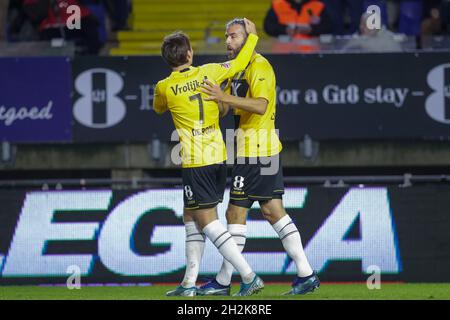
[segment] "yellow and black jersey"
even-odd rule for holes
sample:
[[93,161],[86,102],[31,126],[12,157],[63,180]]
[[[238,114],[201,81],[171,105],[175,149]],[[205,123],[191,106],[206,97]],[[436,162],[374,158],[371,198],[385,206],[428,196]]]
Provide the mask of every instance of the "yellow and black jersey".
[[206,79],[215,83],[219,83],[230,78],[238,72],[244,70],[250,60],[258,39],[256,35],[250,34],[244,46],[236,59],[221,64],[217,63],[206,64],[199,67],[190,67],[180,71],[174,71],[166,78],[157,83],[155,90],[153,105],[155,112],[162,113],[168,110],[171,112],[174,123],[179,135],[181,144],[181,158],[183,168],[204,166],[226,161],[226,150],[219,124],[219,111],[217,103],[213,101],[205,101],[199,89],[202,82]]
[[268,102],[266,112],[262,115],[249,112],[235,108],[234,113],[237,132],[237,157],[267,157],[277,154],[283,149],[275,128],[276,106],[276,78],[272,67],[268,60],[259,54],[255,54],[252,58],[247,68],[243,71],[236,74],[229,83],[227,88],[233,95],[241,97],[260,98],[265,98]]

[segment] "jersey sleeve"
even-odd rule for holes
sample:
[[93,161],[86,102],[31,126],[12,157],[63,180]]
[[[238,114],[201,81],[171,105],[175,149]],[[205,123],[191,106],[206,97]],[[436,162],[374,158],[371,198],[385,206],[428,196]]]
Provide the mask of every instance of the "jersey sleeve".
[[273,71],[270,65],[263,63],[257,63],[251,71],[248,78],[249,82],[250,90],[252,98],[263,98],[269,101],[273,98],[273,89],[275,85],[275,79]]
[[161,114],[168,110],[167,101],[165,94],[165,84],[161,82],[158,82],[154,90],[153,108],[156,113]]
[[236,73],[245,69],[249,63],[251,59],[254,50],[258,41],[258,36],[254,34],[249,34],[246,42],[236,58],[232,60],[222,63],[213,63],[204,65],[206,73],[209,77],[217,83],[220,83],[224,80],[232,77]]

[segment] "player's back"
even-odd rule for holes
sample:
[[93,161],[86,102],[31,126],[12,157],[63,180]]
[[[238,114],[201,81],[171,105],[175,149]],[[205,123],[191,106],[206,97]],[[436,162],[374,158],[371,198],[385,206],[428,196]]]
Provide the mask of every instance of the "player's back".
[[167,106],[172,115],[174,123],[180,137],[182,148],[182,159],[183,167],[194,167],[208,165],[226,161],[226,151],[225,146],[219,125],[219,111],[217,103],[213,101],[207,101],[203,99],[203,95],[199,90],[200,86],[205,79],[208,79],[208,64],[200,67],[191,67],[178,71],[172,72],[170,76],[158,83],[159,88],[164,91],[164,95],[167,100]]
[[234,60],[223,63],[216,63],[206,64],[199,67],[190,66],[180,70],[173,71],[169,77],[158,82],[155,89],[153,108],[158,113],[164,113],[167,109],[171,112],[174,123],[180,137],[181,145],[181,160],[183,168],[205,166],[222,162],[226,160],[226,149],[219,126],[219,110],[216,102],[203,99],[203,95],[199,89],[202,82],[206,79],[218,83],[230,78],[237,72],[244,69],[249,62],[258,40],[256,34],[249,34],[248,38],[240,52]]

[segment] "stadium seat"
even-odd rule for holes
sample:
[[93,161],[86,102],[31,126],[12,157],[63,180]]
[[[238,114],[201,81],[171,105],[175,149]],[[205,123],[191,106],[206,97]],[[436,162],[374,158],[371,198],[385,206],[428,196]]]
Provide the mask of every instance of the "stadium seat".
[[271,0],[248,0],[244,2],[240,0],[217,1],[205,0],[194,0],[190,1],[178,0],[133,0],[132,6],[133,10],[130,20],[131,31],[120,31],[118,35],[119,47],[111,50],[111,55],[134,55],[159,54],[161,41],[165,35],[177,30],[181,30],[189,34],[193,48],[203,47],[209,42],[223,42],[224,30],[226,22],[236,17],[246,17],[254,21],[260,32],[260,37],[266,37],[262,28],[265,15],[271,4]]

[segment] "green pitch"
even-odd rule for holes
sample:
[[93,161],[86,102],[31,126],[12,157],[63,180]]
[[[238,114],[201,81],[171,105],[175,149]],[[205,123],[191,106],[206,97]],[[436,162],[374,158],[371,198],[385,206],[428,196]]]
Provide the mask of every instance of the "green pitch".
[[[289,290],[289,284],[267,284],[264,290],[257,295],[245,298],[223,297],[208,297],[182,298],[183,299],[208,300],[215,299],[225,300],[229,299],[233,300],[244,299],[267,300],[286,300],[291,299],[314,300],[345,299],[361,299],[366,300],[381,299],[385,300],[398,299],[443,299],[447,300],[450,299],[450,283],[438,284],[382,284],[380,290],[368,290],[365,284],[328,284],[324,283],[316,292],[303,296],[283,296],[282,294]],[[175,286],[167,285],[154,285],[152,286],[126,286],[106,287],[108,286],[96,287],[83,286],[78,290],[70,290],[65,287],[14,286],[0,286],[0,300],[5,299],[39,299],[62,300],[88,299],[93,300],[124,300],[128,299],[139,300],[144,300],[148,299],[157,300],[175,300],[180,298],[174,297],[167,298],[164,293]],[[238,285],[233,285],[232,294],[238,291]]]

